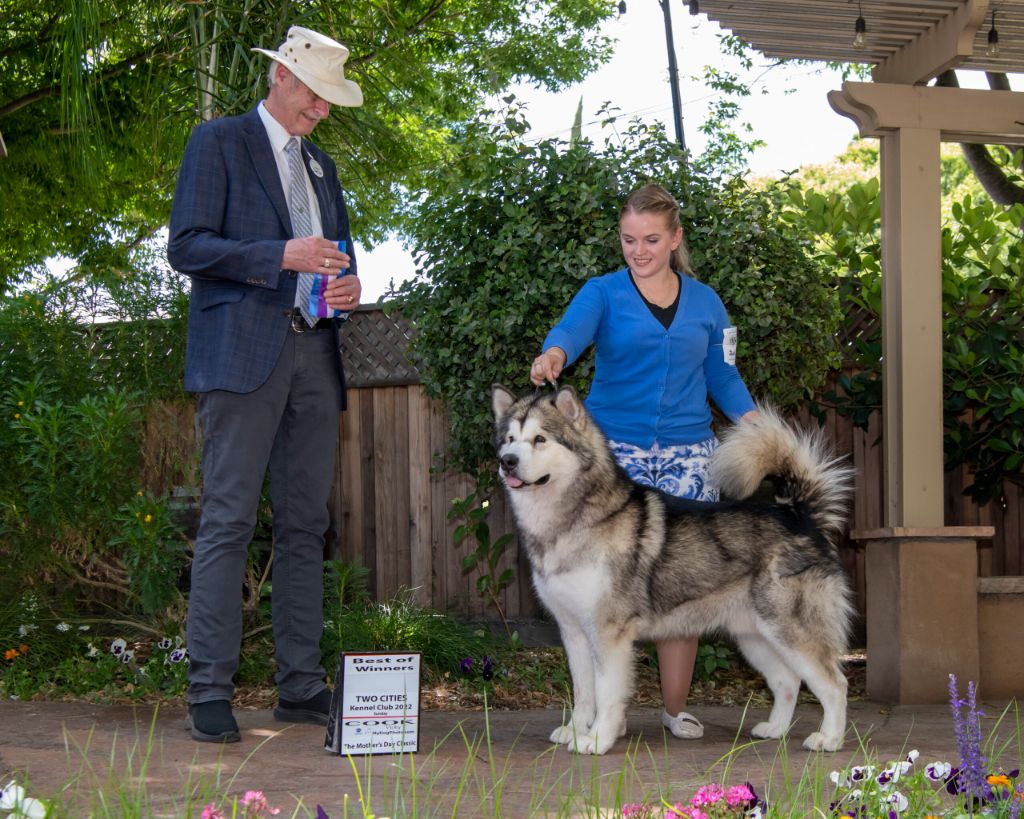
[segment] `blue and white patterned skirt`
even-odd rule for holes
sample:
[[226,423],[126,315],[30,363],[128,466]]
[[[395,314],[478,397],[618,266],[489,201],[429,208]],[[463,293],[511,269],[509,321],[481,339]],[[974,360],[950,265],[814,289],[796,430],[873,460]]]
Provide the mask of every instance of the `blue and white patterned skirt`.
[[633,481],[639,484],[654,487],[681,498],[710,502],[719,501],[719,489],[709,482],[707,473],[711,456],[719,443],[715,436],[695,444],[666,447],[659,447],[656,443],[650,451],[629,444],[610,441],[612,451],[616,459]]

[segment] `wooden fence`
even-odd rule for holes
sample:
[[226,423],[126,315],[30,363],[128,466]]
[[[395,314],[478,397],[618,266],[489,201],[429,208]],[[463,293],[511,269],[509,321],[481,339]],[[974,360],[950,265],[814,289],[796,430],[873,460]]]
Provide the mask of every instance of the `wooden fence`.
[[[457,522],[447,519],[453,498],[465,498],[474,488],[468,477],[435,468],[448,443],[448,425],[443,409],[426,397],[415,370],[403,356],[409,332],[377,310],[361,308],[347,327],[344,342],[350,385],[348,411],[341,415],[337,475],[331,497],[332,527],[330,552],[347,561],[357,561],[371,570],[371,586],[377,599],[387,599],[400,589],[412,589],[422,605],[464,616],[495,616],[476,593],[476,572],[463,573],[461,563],[471,544],[455,545],[451,539]],[[961,493],[969,479],[963,471],[946,473],[946,525],[994,525],[995,538],[979,545],[978,564],[980,576],[1011,576],[1024,574],[1024,491],[1006,481],[1001,497],[981,508]],[[191,405],[157,404],[150,408],[145,445],[147,484],[158,493],[197,485],[197,437]],[[850,529],[870,529],[882,526],[883,480],[880,413],[873,416],[867,430],[856,428],[850,420],[831,412],[824,423],[825,436],[837,453],[848,455],[857,472]],[[513,568],[517,578],[502,594],[502,607],[509,618],[530,618],[541,613],[529,584],[529,567],[514,542],[506,554],[502,568]],[[864,550],[846,538],[841,547],[842,560],[853,581],[859,612],[864,613]],[[492,539],[513,530],[511,516],[499,491],[490,498],[489,522]],[[796,420],[808,427],[818,424],[807,415]]]
[[[358,560],[373,571],[374,587],[379,600],[404,587],[415,589],[419,602],[438,609],[476,616],[484,611],[475,589],[476,573],[463,574],[460,563],[470,547],[453,545],[452,536],[456,522],[446,519],[452,498],[465,497],[474,488],[466,476],[431,469],[447,444],[447,425],[443,411],[425,396],[420,385],[350,389],[350,410],[342,415],[339,449],[339,473],[332,497],[332,511],[340,539],[339,555],[347,560]],[[1007,482],[1001,498],[980,508],[961,493],[966,481],[961,471],[946,474],[946,524],[951,525],[994,525],[995,538],[979,546],[979,574],[983,576],[1019,575],[1024,571],[1024,498],[1020,488]],[[851,421],[831,412],[824,425],[826,438],[837,452],[848,455],[856,470],[855,494],[849,528],[868,529],[882,526],[883,489],[880,415],[874,416],[867,430],[856,428]],[[529,567],[517,548],[510,548],[504,565],[517,571],[517,581],[507,588],[502,600],[507,617],[533,617],[540,611],[529,587]],[[864,614],[864,549],[846,538],[841,547],[842,560],[855,584],[859,611]],[[492,538],[514,529],[501,492],[492,497],[489,521]],[[805,417],[795,420],[808,427],[818,423]]]

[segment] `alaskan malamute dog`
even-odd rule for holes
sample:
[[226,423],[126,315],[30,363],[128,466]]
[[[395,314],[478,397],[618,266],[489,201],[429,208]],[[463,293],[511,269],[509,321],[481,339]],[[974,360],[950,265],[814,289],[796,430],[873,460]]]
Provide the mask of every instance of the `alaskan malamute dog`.
[[574,705],[569,722],[553,731],[550,740],[582,753],[605,754],[626,731],[625,708],[633,692],[633,642],[723,631],[731,635],[750,664],[764,675],[775,699],[769,718],[752,729],[755,738],[780,738],[788,731],[802,680],[823,706],[822,726],[803,741],[808,750],[840,750],[846,727],[846,679],[840,667],[853,611],[848,582],[838,559],[836,540],[842,526],[853,471],[827,456],[819,437],[794,431],[771,410],[762,408],[758,420],[730,428],[712,459],[712,478],[730,498],[749,498],[767,476],[776,484],[776,503],[735,500],[718,503],[689,502],[632,482],[614,459],[605,438],[573,389],[568,387],[518,398],[497,384],[492,391],[500,468],[540,599],[557,621],[572,677]]

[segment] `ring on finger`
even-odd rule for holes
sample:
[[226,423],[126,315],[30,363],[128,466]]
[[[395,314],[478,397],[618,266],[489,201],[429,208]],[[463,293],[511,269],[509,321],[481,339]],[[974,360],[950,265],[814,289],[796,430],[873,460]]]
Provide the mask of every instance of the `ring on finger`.
[[323,265],[324,267],[329,269],[330,267],[330,259],[326,257],[324,259]]

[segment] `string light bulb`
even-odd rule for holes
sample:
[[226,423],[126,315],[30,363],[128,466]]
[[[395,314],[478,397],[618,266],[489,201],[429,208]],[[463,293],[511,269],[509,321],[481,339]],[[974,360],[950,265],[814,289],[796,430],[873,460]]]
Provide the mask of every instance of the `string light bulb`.
[[860,3],[858,3],[858,17],[855,22],[855,34],[852,43],[854,49],[859,50],[864,50],[867,45],[866,30],[867,32],[866,22],[863,16]]
[[620,16],[626,14],[626,4],[625,0],[619,0],[618,7],[618,13]]
[[986,56],[990,58],[998,57],[1000,52],[999,43],[999,35],[995,25],[995,11],[993,8],[991,20],[991,27],[988,33],[987,40],[988,43],[986,51]]
[[688,4],[689,10],[689,14],[693,16],[698,15],[700,11],[699,6],[698,0],[689,0]]

